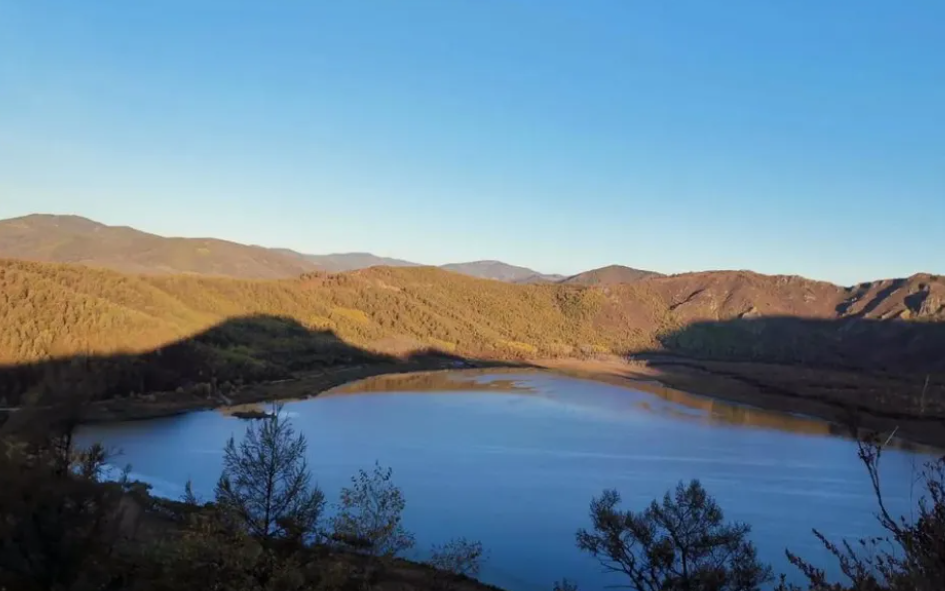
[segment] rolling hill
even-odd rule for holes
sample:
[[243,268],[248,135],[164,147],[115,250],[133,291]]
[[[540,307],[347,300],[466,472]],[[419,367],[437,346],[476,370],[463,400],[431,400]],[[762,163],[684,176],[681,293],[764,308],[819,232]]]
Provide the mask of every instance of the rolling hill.
[[[76,263],[130,273],[163,274],[181,273],[251,279],[291,278],[310,271],[345,272],[379,266],[404,267],[424,266],[419,263],[362,252],[325,254],[308,254],[285,248],[268,248],[209,238],[164,237],[123,226],[110,226],[78,216],[66,215],[35,214],[0,221],[0,257],[47,262]],[[614,265],[568,277],[544,273],[494,260],[442,264],[441,269],[474,277],[521,284],[555,283],[561,282],[585,285],[627,283],[660,274]]]
[[474,277],[516,283],[542,283],[555,282],[564,278],[559,275],[547,275],[528,268],[513,265],[493,260],[482,260],[470,262],[447,264],[439,267],[448,271],[459,273]]
[[[34,214],[0,221],[0,257],[47,262],[75,263],[133,273],[161,274],[184,273],[251,279],[271,279],[295,277],[309,271],[344,272],[379,266],[406,267],[423,266],[419,263],[362,252],[325,254],[307,254],[284,248],[267,248],[208,238],[180,238],[159,236],[127,227],[110,226],[77,216],[65,215]],[[443,265],[448,270],[472,276],[510,282],[536,283],[559,281],[563,276],[542,274],[533,270],[496,261],[480,261]]]
[[0,256],[39,261],[76,263],[134,273],[180,273],[266,279],[296,276],[320,268],[314,262],[261,247],[208,238],[168,238],[125,227],[108,226],[77,216],[35,214],[23,217],[0,221]]
[[850,288],[788,276],[768,276],[747,272],[713,272],[654,277],[628,284],[589,286],[559,284],[521,285],[478,279],[430,267],[377,267],[341,274],[314,273],[283,280],[244,280],[183,275],[130,275],[85,266],[2,260],[0,268],[0,365],[13,366],[72,356],[128,354],[156,350],[237,318],[283,318],[305,329],[303,337],[267,323],[240,328],[239,338],[219,339],[203,346],[203,374],[221,379],[275,374],[302,350],[306,360],[318,359],[320,346],[332,355],[334,341],[370,354],[400,354],[432,347],[451,354],[484,359],[523,359],[662,351],[709,359],[771,362],[870,371],[945,373],[945,279],[929,275],[869,283]]
[[619,265],[611,265],[588,271],[562,279],[562,283],[585,285],[632,283],[650,277],[656,277],[662,274],[656,272],[637,269]]
[[423,266],[420,264],[394,258],[378,256],[370,253],[336,253],[323,255],[305,254],[287,249],[270,249],[276,252],[300,259],[313,264],[320,270],[328,272],[342,272],[367,268],[374,266],[389,266],[396,267]]

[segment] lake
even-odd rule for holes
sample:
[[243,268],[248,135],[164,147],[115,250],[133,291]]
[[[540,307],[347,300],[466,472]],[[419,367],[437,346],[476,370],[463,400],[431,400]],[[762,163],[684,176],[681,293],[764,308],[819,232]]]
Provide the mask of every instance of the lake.
[[[613,575],[604,575],[594,560],[576,550],[574,531],[588,525],[588,503],[606,487],[620,490],[625,507],[640,509],[680,481],[697,478],[720,503],[728,518],[748,522],[761,557],[796,580],[796,574],[784,557],[785,548],[817,561],[825,555],[809,531],[815,526],[831,538],[855,538],[878,533],[868,479],[851,440],[839,436],[831,425],[808,418],[747,408],[652,385],[635,388],[539,372],[474,370],[378,377],[350,384],[310,399],[286,402],[284,409],[309,442],[309,465],[330,503],[358,468],[370,469],[376,461],[390,467],[407,500],[405,526],[417,535],[418,548],[408,558],[422,559],[430,544],[461,536],[482,541],[489,554],[481,579],[514,591],[550,590],[555,580],[566,576],[587,591],[622,582]],[[88,426],[80,432],[80,442],[99,441],[122,454],[115,464],[131,464],[133,477],[151,484],[156,494],[179,498],[188,479],[202,496],[210,498],[222,464],[222,449],[228,437],[242,434],[249,423],[215,410],[162,419]],[[910,489],[913,474],[930,455],[896,448],[884,454],[882,476],[889,506],[900,514],[915,504]]]

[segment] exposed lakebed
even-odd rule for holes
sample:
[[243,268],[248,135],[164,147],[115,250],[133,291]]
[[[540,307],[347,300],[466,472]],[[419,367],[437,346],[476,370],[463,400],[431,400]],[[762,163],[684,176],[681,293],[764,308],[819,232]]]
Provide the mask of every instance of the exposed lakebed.
[[[786,548],[818,561],[824,553],[809,531],[815,526],[831,538],[853,538],[879,533],[873,515],[876,506],[853,441],[837,435],[834,427],[817,420],[737,406],[660,387],[647,387],[648,391],[540,372],[481,370],[381,376],[349,384],[306,400],[286,402],[284,410],[309,441],[309,466],[330,501],[359,468],[370,468],[376,461],[391,468],[408,501],[404,524],[417,535],[418,547],[408,558],[422,559],[430,544],[461,536],[482,541],[489,554],[480,578],[511,590],[549,590],[554,580],[565,576],[589,590],[622,583],[574,548],[574,531],[588,524],[588,501],[607,487],[621,491],[625,506],[639,509],[680,481],[698,477],[731,518],[750,523],[762,558],[795,577],[783,554]],[[156,494],[177,498],[190,479],[196,491],[209,499],[221,468],[223,444],[230,435],[241,435],[248,423],[222,412],[207,411],[160,419],[89,426],[81,431],[81,441],[99,441],[123,453],[116,463],[132,465],[132,476],[152,484]],[[928,455],[916,450],[894,449],[883,455],[883,480],[889,506],[901,514],[914,504],[910,483]]]

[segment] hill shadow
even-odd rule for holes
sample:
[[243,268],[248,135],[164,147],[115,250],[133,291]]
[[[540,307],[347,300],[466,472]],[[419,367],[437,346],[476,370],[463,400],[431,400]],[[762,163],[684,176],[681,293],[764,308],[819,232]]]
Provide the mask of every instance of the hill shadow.
[[855,318],[828,320],[781,316],[777,317],[758,317],[696,322],[661,335],[660,342],[666,352],[684,356],[724,361],[743,361],[800,365],[813,368],[849,370],[895,374],[945,374],[945,323],[933,322]]
[[421,350],[400,356],[375,352],[347,343],[330,330],[310,330],[292,318],[264,315],[231,318],[201,332],[145,352],[124,354],[71,356],[30,363],[0,366],[0,410],[26,405],[43,406],[66,402],[83,403],[134,398],[154,402],[184,397],[225,400],[247,385],[291,379],[299,373],[383,366],[391,371],[415,368],[462,367],[489,364],[484,361],[469,359],[432,349]]
[[942,444],[945,422],[945,323],[897,320],[875,320],[856,317],[832,320],[791,317],[756,317],[714,321],[701,321],[666,332],[659,337],[661,348],[631,355],[633,359],[645,362],[665,384],[692,392],[723,397],[788,412],[809,414],[849,425],[855,423],[885,429],[901,428],[900,432],[918,441]]

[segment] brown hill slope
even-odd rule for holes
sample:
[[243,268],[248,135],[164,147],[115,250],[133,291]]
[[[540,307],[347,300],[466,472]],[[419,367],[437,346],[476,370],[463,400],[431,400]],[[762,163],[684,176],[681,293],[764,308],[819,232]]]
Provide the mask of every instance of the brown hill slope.
[[[149,350],[194,334],[230,318],[255,315],[287,317],[312,330],[330,330],[345,342],[381,352],[434,346],[461,355],[502,359],[509,358],[581,355],[590,352],[624,353],[656,349],[683,350],[690,355],[729,358],[736,354],[748,359],[790,361],[792,357],[823,365],[855,366],[860,353],[880,346],[885,336],[894,335],[897,343],[919,336],[920,327],[945,319],[945,280],[928,275],[848,289],[799,278],[739,272],[695,273],[610,286],[518,285],[477,279],[428,267],[406,268],[379,267],[337,275],[314,273],[295,279],[262,281],[167,275],[139,276],[69,265],[0,260],[0,364],[13,364],[75,354]],[[913,353],[932,370],[945,363],[936,334],[924,333]],[[768,335],[764,323],[745,324],[745,320],[793,318]],[[708,336],[678,338],[700,323],[714,326]],[[751,351],[729,345],[740,334]],[[825,321],[815,327],[795,320]],[[866,335],[859,340],[844,335]],[[864,333],[857,327],[874,326]]]
[[184,273],[251,278],[277,278],[294,276],[320,268],[316,263],[269,249],[209,238],[167,238],[124,227],[107,226],[81,217],[38,214],[0,221],[0,256],[40,261],[78,263],[135,273]]
[[661,274],[651,271],[641,270],[619,265],[612,265],[588,271],[562,279],[562,283],[582,285],[614,284],[621,283],[631,283],[645,278],[652,277],[661,276]]

